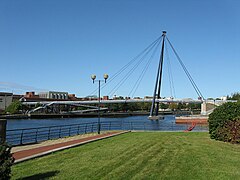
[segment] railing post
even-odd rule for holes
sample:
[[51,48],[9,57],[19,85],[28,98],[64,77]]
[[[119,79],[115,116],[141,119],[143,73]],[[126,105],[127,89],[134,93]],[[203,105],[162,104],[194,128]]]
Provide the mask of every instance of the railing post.
[[0,119],[0,144],[3,144],[6,140],[6,126],[7,122],[6,119]]
[[78,125],[78,129],[77,133],[79,136],[79,129],[80,125]]
[[91,132],[93,132],[93,123],[92,125]]
[[20,143],[22,146],[23,142],[23,131],[25,130],[22,130],[20,138]]
[[101,122],[99,122],[99,127],[98,134],[100,134],[101,130]]
[[51,127],[49,127],[48,134],[48,139],[46,140],[50,140]]
[[131,126],[130,130],[133,130],[132,122],[131,121]]
[[85,133],[86,135],[87,124],[85,126]]
[[71,129],[71,125],[69,128],[69,135],[70,137]]
[[60,125],[59,134],[59,138],[61,138],[61,131],[62,127]]
[[110,121],[109,130],[111,130],[111,127],[112,123]]
[[38,129],[37,129],[35,137],[35,144],[37,142],[38,134]]

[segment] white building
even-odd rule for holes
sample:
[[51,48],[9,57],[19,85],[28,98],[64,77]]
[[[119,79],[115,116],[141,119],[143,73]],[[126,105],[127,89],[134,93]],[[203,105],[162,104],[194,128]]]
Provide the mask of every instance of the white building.
[[227,96],[223,96],[219,98],[223,101],[226,101],[227,100]]
[[68,93],[66,92],[59,92],[53,91],[49,91],[47,92],[40,92],[39,94],[39,98],[43,98],[54,99],[61,99],[65,100],[68,99]]

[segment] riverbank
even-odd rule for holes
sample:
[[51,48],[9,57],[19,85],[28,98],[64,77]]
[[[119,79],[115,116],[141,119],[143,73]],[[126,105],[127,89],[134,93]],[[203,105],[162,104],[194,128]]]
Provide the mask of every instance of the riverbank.
[[[0,119],[41,119],[62,118],[91,118],[98,117],[98,113],[83,113],[79,114],[75,113],[66,113],[62,114],[58,113],[60,114],[37,114],[25,115],[21,114],[11,115],[4,115],[0,116]],[[144,116],[150,113],[146,112],[117,112],[115,113],[101,113],[100,116],[103,117],[122,117],[135,116],[139,116],[143,115]]]

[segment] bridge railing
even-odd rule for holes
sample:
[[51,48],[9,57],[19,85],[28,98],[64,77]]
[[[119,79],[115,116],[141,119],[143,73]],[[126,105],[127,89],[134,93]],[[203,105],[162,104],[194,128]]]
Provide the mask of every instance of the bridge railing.
[[45,127],[33,128],[21,129],[7,130],[7,136],[6,138],[8,143],[12,145],[20,145],[32,143],[35,143],[43,141],[55,139],[72,136],[81,134],[85,134],[95,132],[97,131],[97,124],[98,123],[94,122],[93,123],[75,124],[68,125],[54,126]]
[[[14,146],[34,143],[38,143],[43,141],[61,138],[90,133],[97,133],[98,122],[92,122],[90,123],[72,124],[68,125],[54,126],[34,128],[19,129],[7,130],[7,136],[6,138],[8,143]],[[158,131],[183,131],[189,128],[190,124],[184,124],[176,125],[175,123],[171,123],[164,125],[155,121],[144,122],[138,121],[127,122],[121,121],[111,121],[107,122],[101,122],[101,126],[100,124],[101,131],[123,130]],[[195,129],[198,131],[207,131],[208,127],[199,125]]]

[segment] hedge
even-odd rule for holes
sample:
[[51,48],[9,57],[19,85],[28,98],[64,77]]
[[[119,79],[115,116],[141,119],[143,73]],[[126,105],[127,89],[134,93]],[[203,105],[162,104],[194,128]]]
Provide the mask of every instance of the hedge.
[[[213,139],[224,141],[233,142],[229,139],[233,139],[229,135],[231,131],[231,127],[232,128],[239,122],[240,112],[240,103],[236,103],[228,102],[216,108],[209,116],[208,123],[209,121],[209,129],[210,137]],[[238,125],[236,133],[238,133],[240,127]]]

